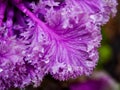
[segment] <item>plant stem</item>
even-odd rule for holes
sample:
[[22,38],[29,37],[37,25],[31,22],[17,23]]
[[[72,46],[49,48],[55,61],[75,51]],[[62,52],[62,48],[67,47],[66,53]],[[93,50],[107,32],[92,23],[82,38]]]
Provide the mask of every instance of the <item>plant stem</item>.
[[8,30],[8,36],[12,36],[13,34],[12,28],[13,24],[13,20],[14,12],[14,8],[13,7],[9,7],[7,13],[7,21],[6,22]]
[[41,28],[45,28],[46,26],[43,22],[36,17],[31,11],[24,6],[25,5],[21,3],[16,5],[22,12],[26,14],[26,16],[29,16],[34,22],[38,23],[41,27]]
[[43,29],[45,33],[46,31],[49,35],[50,34],[51,37],[57,39],[62,39],[52,30],[43,22],[38,18],[28,9],[27,9],[23,3],[19,3],[19,5],[17,2],[16,7],[24,13],[27,15],[25,16],[28,16],[38,25],[42,28],[42,31]]

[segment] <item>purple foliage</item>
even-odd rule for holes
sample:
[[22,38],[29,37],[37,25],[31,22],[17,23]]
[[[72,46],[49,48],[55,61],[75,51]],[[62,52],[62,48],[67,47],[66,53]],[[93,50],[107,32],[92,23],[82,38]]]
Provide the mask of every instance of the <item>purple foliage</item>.
[[110,77],[107,73],[103,71],[98,71],[100,72],[94,72],[92,76],[93,77],[91,77],[87,80],[83,82],[81,82],[75,83],[70,85],[70,90],[119,90],[119,86],[116,81],[112,80],[114,79]]
[[108,21],[110,17],[110,15],[115,16],[116,12],[116,7],[117,3],[116,0],[58,0],[38,0],[34,1],[30,0],[0,0],[0,90],[3,90],[7,88],[14,87],[23,88],[26,86],[31,85],[38,86],[42,80],[43,76],[49,73],[55,78],[61,80],[66,80],[70,78],[75,78],[81,75],[88,75],[92,72],[95,67],[99,57],[97,49],[99,48],[101,39],[101,32],[100,27]]

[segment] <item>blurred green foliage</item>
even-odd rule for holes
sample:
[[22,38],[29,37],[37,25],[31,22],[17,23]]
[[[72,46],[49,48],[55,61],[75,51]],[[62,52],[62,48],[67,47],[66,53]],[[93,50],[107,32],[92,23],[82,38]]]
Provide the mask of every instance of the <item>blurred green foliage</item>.
[[97,69],[103,69],[103,65],[109,61],[112,55],[112,49],[109,43],[109,41],[105,32],[105,28],[103,27],[102,26],[102,33],[101,31],[102,35],[101,47],[99,49],[99,59],[97,67]]

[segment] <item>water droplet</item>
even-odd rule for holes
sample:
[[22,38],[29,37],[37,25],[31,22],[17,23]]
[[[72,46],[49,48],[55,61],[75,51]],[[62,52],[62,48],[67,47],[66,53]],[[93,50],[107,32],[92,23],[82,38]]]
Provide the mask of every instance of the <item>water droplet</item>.
[[44,48],[43,49],[42,47],[41,52],[44,53]]
[[87,61],[85,62],[86,66],[91,67],[95,66],[93,65],[95,64],[91,61]]
[[39,46],[38,48],[37,46],[33,48],[34,51],[39,50]]
[[42,58],[42,56],[43,55],[39,54],[39,57]]
[[4,71],[2,70],[4,69],[0,68],[0,72]]
[[72,71],[72,70],[71,66],[68,66],[68,71]]
[[47,60],[44,61],[46,64],[49,63],[49,59],[45,59]]
[[31,57],[31,55],[29,54],[26,56]]
[[26,52],[24,51],[22,51],[23,56]]

